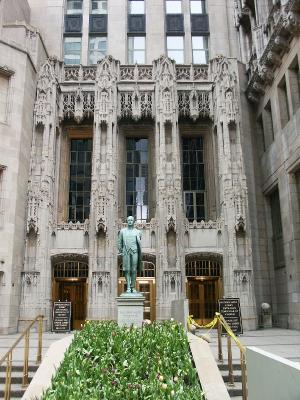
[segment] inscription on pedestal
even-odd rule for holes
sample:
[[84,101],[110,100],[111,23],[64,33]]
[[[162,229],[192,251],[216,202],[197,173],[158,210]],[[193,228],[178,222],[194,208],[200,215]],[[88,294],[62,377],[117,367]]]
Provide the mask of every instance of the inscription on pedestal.
[[117,297],[118,313],[118,326],[129,326],[133,325],[137,327],[142,327],[144,308],[144,297],[134,298],[128,298],[124,297]]

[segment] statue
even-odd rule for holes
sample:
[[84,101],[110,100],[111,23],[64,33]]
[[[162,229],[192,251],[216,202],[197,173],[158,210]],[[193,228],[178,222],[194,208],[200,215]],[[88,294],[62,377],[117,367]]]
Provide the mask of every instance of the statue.
[[127,219],[127,228],[122,228],[119,234],[118,244],[119,254],[123,256],[123,270],[127,284],[127,289],[126,293],[137,293],[136,288],[136,282],[137,272],[141,272],[142,270],[141,237],[141,233],[138,229],[134,228],[134,219],[131,215]]

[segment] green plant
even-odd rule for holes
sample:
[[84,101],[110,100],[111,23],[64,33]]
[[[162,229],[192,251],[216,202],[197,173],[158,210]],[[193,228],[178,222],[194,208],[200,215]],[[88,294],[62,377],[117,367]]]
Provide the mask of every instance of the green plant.
[[132,328],[121,328],[114,322],[88,322],[82,331],[76,334],[74,340],[66,353],[63,361],[52,381],[52,385],[43,396],[42,400],[132,400],[136,399],[143,400],[151,399],[155,400],[170,399],[199,400],[203,399],[197,373],[193,366],[189,351],[187,337],[181,325],[171,321],[167,321],[163,323],[154,323],[141,329]]

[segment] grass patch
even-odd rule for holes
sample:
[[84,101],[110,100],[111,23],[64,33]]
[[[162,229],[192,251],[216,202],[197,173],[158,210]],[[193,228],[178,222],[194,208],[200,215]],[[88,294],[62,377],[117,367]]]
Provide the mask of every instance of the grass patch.
[[173,399],[180,400],[204,400],[196,371],[192,364],[187,337],[181,325],[171,321],[167,321],[163,323],[154,323],[141,329],[131,328],[121,328],[114,322],[88,322],[82,331],[77,333],[65,356],[63,361],[52,381],[52,385],[43,396],[41,400],[132,400],[136,399],[143,400],[149,399],[154,400]]

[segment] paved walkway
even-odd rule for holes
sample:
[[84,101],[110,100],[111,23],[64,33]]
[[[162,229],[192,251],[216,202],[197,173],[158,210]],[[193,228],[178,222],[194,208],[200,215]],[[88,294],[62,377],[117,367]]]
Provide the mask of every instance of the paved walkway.
[[[300,331],[284,329],[273,328],[271,329],[264,329],[253,331],[249,331],[240,336],[239,339],[244,346],[255,346],[261,349],[296,362],[300,362]],[[210,332],[211,341],[210,346],[216,358],[218,353],[217,338],[217,333],[215,329]],[[227,338],[222,336],[223,356],[225,361],[227,358]],[[239,350],[235,344],[232,345],[233,359],[239,360],[240,355]],[[207,333],[207,331],[200,330],[201,333]]]
[[[0,335],[0,360],[9,349],[14,343],[20,335],[20,333],[16,334]],[[52,343],[65,337],[69,334],[58,334],[50,332],[45,332],[43,335],[43,345],[42,352],[43,358]],[[37,354],[38,338],[38,333],[32,332],[30,336],[30,347],[29,358],[30,362],[35,363]],[[24,340],[23,338],[16,348],[13,353],[13,364],[18,365],[22,364],[24,357]]]

